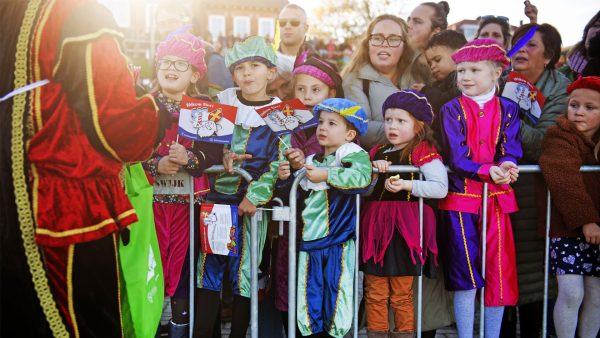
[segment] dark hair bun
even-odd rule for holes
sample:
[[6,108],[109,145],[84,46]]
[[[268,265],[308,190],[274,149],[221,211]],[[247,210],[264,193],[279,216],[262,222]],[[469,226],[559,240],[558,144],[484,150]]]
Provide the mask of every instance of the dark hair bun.
[[439,1],[437,4],[441,11],[442,11],[441,16],[445,17],[449,14],[450,10],[450,9],[449,5],[447,1]]

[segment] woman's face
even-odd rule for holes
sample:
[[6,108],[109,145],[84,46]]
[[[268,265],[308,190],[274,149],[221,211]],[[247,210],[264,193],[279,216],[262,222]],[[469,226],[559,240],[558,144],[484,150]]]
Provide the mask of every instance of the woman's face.
[[432,18],[436,12],[432,7],[425,5],[418,5],[412,12],[408,18],[407,24],[408,26],[408,34],[409,42],[416,50],[423,50],[426,46],[430,38],[436,33],[440,31],[438,28],[432,31]]
[[573,91],[569,97],[568,110],[568,119],[574,124],[577,129],[590,139],[597,132],[600,127],[600,92],[585,88],[581,88]]
[[499,24],[493,23],[489,23],[482,28],[478,37],[479,38],[486,38],[491,39],[497,41],[506,51],[507,47],[504,42],[504,37],[501,26]]
[[[389,40],[397,41],[400,38],[405,39],[400,25],[392,20],[383,20],[375,24],[370,36],[371,38],[369,42],[369,58],[372,65],[379,73],[388,74],[396,69],[397,65],[401,59],[404,48],[404,42],[402,41],[399,46],[393,47],[390,46]],[[374,46],[373,42],[382,38],[387,39],[379,46]],[[374,36],[378,39],[373,39]]]
[[547,63],[551,60],[545,56],[545,47],[542,40],[542,35],[538,32],[536,32],[532,39],[512,57],[512,65],[514,70],[523,74],[531,81],[537,81],[537,78],[530,78],[535,76],[539,77],[543,72]]
[[600,33],[600,19],[599,19],[595,21],[595,22],[588,30],[586,37],[585,44],[586,49],[588,49],[590,47],[590,43],[591,39],[599,33]]

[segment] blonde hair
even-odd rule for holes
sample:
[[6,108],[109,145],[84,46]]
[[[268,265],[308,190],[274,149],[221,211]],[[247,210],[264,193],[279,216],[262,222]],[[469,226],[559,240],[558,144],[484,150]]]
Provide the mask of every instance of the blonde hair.
[[384,14],[375,18],[370,22],[366,32],[361,38],[358,49],[347,66],[342,70],[341,75],[343,77],[356,71],[365,64],[371,64],[369,53],[369,39],[376,24],[382,21],[389,20],[398,24],[401,28],[403,43],[403,50],[402,55],[397,65],[396,71],[399,79],[403,74],[406,71],[413,61],[415,53],[414,49],[406,42],[408,33],[408,28],[406,23],[402,18],[389,14]]

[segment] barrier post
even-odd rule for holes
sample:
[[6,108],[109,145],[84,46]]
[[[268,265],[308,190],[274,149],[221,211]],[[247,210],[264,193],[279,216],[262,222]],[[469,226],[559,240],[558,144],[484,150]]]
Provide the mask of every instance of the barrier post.
[[354,316],[353,320],[354,332],[354,338],[358,338],[359,327],[359,302],[358,298],[359,282],[359,277],[360,237],[360,194],[356,194],[356,219],[355,234],[356,238],[355,243],[355,260],[354,283],[354,295],[353,310]]
[[195,280],[194,253],[195,228],[194,217],[194,177],[189,174],[189,184],[190,188],[189,197],[189,211],[190,215],[189,222],[189,269],[190,269],[189,284],[189,338],[193,338],[194,317],[195,311],[194,312],[195,300],[194,293],[195,289],[194,280]]
[[[417,298],[417,317],[416,334],[417,338],[421,338],[422,324],[422,304],[423,270],[423,265],[425,262],[423,259],[423,262],[420,266],[420,273],[418,277]],[[418,201],[419,211],[419,234],[421,253],[421,257],[424,257],[425,253],[423,249],[423,244],[424,208],[424,202],[423,197],[419,197],[419,203]],[[419,172],[419,180],[423,180],[423,174]]]
[[297,203],[297,191],[300,180],[305,177],[305,170],[301,169],[298,173],[291,186],[289,202],[290,206],[290,215],[288,237],[288,327],[287,338],[295,338],[296,332],[296,278],[296,251]]
[[481,271],[482,277],[484,281],[484,285],[481,289],[480,294],[480,319],[479,334],[480,338],[484,338],[485,309],[485,298],[486,266],[487,244],[487,220],[488,216],[487,212],[488,196],[488,183],[484,183],[483,188],[483,192],[482,219],[481,244],[482,248],[481,259],[482,265]]
[[547,309],[548,304],[549,272],[549,250],[550,236],[549,238],[550,230],[551,208],[551,195],[549,190],[547,190],[547,194],[546,205],[547,209],[546,212],[545,235],[545,244],[544,267],[544,283],[543,306],[542,338],[545,338],[547,335],[547,322],[548,318]]
[[[251,257],[251,316],[250,325],[252,338],[258,338],[258,227],[257,214],[251,217],[251,241],[250,245],[251,251],[250,253]],[[241,177],[249,184],[253,178],[248,172],[241,168],[234,167],[234,173]],[[213,166],[205,170],[204,173],[209,174],[218,174],[226,171],[222,165],[217,166]],[[194,315],[193,308],[190,308],[190,319]],[[190,337],[192,337],[193,327],[194,326],[190,325]],[[192,256],[190,254],[191,261],[193,261]],[[258,213],[263,211],[257,210]],[[193,323],[191,319],[189,323]]]

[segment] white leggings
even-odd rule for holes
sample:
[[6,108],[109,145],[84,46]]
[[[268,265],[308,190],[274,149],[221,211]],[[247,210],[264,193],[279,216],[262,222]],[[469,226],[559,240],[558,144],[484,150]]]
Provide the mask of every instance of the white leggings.
[[600,325],[600,278],[596,277],[567,274],[557,276],[559,292],[553,314],[556,331],[558,338],[574,338],[578,327],[578,336],[582,338],[596,338]]

